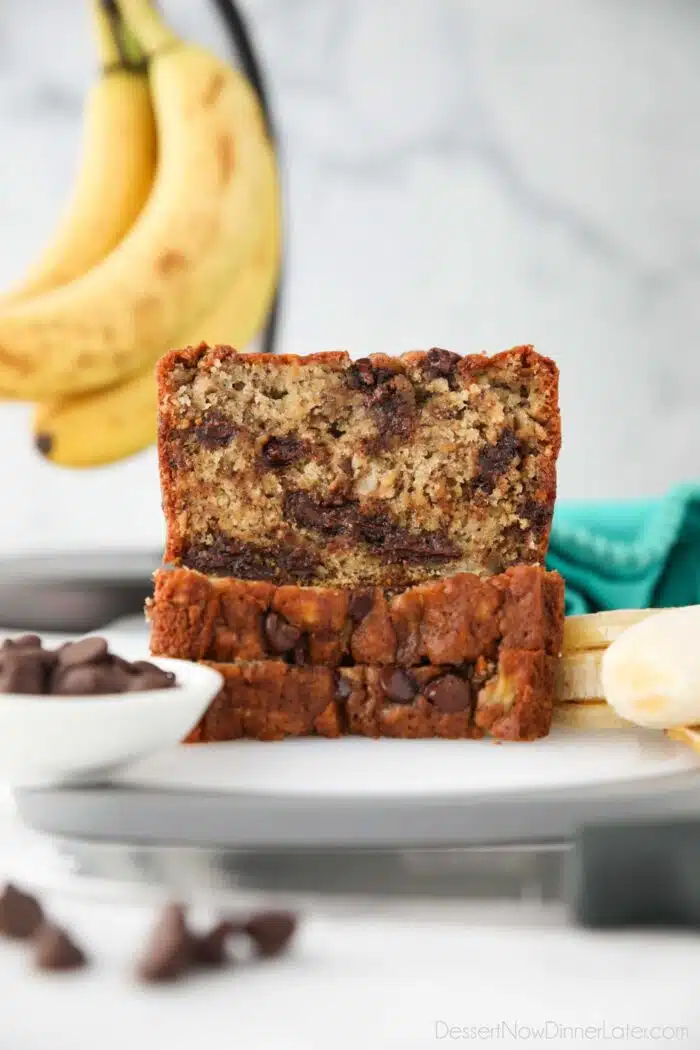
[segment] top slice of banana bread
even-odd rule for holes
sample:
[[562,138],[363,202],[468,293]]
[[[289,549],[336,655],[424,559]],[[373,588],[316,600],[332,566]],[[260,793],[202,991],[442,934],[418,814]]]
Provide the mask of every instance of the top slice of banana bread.
[[239,354],[230,347],[204,345],[171,352],[159,361],[159,457],[167,536],[165,561],[211,574],[284,583],[400,587],[460,571],[494,575],[517,563],[541,564],[546,553],[556,488],[556,461],[560,445],[557,367],[527,345],[493,356],[465,356],[438,349],[395,356],[377,355],[354,361],[343,351],[301,357]]

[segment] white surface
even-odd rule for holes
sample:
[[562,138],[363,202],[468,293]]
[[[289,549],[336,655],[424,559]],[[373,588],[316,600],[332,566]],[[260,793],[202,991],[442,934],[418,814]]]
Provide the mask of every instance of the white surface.
[[[559,488],[562,498],[656,494],[676,481],[697,477],[700,458],[697,393],[700,382],[698,269],[700,265],[699,5],[688,0],[303,0],[243,0],[265,62],[284,146],[289,235],[288,286],[281,333],[283,350],[302,353],[344,345],[357,354],[441,345],[462,351],[495,350],[530,340],[561,365],[564,432]],[[93,73],[86,4],[67,0],[27,0],[2,5],[1,27],[0,136],[8,162],[0,169],[0,287],[15,278],[43,244],[69,188],[78,147],[82,98]],[[0,490],[3,494],[1,549],[161,544],[162,527],[154,452],[107,469],[71,473],[41,462],[30,444],[30,405],[0,405]],[[226,54],[227,45],[209,0],[163,0],[180,29]]]
[[588,734],[563,728],[557,729],[546,740],[530,743],[497,745],[492,741],[320,739],[296,739],[272,743],[248,741],[175,749],[149,758],[117,773],[114,779],[127,784],[310,797],[366,798],[409,797],[499,798],[512,793],[549,792],[651,780],[700,769],[696,754],[689,748],[668,740],[660,733],[618,730]]
[[177,744],[197,722],[221,686],[222,675],[210,668],[179,660],[153,659],[158,666],[175,673],[178,684],[171,689],[88,697],[48,697],[5,694],[0,696],[0,782],[17,786],[33,786],[54,783],[89,775],[97,777],[119,765]]
[[[334,912],[313,909],[306,917],[295,950],[283,961],[200,976],[169,988],[144,988],[132,981],[133,966],[153,919],[158,897],[120,887],[91,894],[75,880],[57,879],[52,890],[45,845],[16,826],[9,810],[0,808],[0,855],[6,873],[24,873],[30,861],[47,912],[69,928],[93,958],[90,970],[73,975],[51,976],[32,973],[31,954],[25,947],[0,942],[0,985],[3,995],[0,1029],[1,1050],[145,1050],[149,1047],[266,1050],[432,1050],[437,1046],[529,1047],[563,1049],[603,1045],[602,1025],[611,1045],[629,1050],[696,1047],[700,1042],[700,1009],[693,977],[700,964],[700,940],[695,936],[615,934],[598,935],[565,928],[558,908],[469,905],[430,911],[405,908],[389,914],[378,902]],[[461,1028],[484,1027],[493,1031],[480,1039],[436,1038],[438,1021]],[[588,1026],[599,1030],[574,1036],[571,1030]],[[194,922],[211,919],[199,906]],[[655,1026],[667,1027],[666,1038]]]

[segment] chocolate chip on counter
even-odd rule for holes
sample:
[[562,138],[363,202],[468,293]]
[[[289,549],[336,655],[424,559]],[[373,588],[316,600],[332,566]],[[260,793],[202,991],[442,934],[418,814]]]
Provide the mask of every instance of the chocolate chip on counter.
[[410,703],[418,693],[418,688],[413,678],[406,672],[399,668],[385,668],[380,672],[379,681],[382,689],[389,699],[397,703]]
[[350,599],[348,608],[348,612],[351,619],[355,624],[360,623],[368,615],[372,608],[373,604],[373,596],[371,592],[355,592]]
[[137,967],[137,975],[144,982],[157,982],[174,980],[183,975],[192,965],[195,959],[195,939],[187,927],[184,907],[176,903],[170,903],[165,907],[151,932],[144,955]]
[[469,683],[452,674],[448,673],[433,680],[423,690],[425,696],[436,708],[445,713],[455,713],[469,709],[471,702],[471,691]]
[[265,618],[264,627],[266,639],[273,652],[281,654],[292,650],[301,638],[302,632],[287,621],[278,613],[270,611]]
[[87,962],[86,955],[61,927],[45,921],[37,931],[34,943],[34,963],[39,970],[50,971],[65,971],[78,969],[84,967]]
[[240,931],[241,927],[229,921],[222,921],[213,927],[208,933],[194,937],[193,944],[194,960],[199,965],[207,967],[220,967],[226,964],[229,960],[226,950],[226,944],[231,935]]
[[105,639],[97,637],[88,637],[76,642],[67,644],[58,653],[58,664],[63,667],[69,667],[87,664],[95,663],[105,658],[108,654],[108,645]]
[[12,939],[27,939],[33,936],[42,924],[43,918],[43,912],[41,906],[36,898],[29,894],[24,893],[11,884],[7,884],[0,896],[0,934]]
[[427,353],[423,369],[424,374],[427,379],[444,378],[449,378],[453,373],[457,365],[461,358],[459,354],[439,348],[432,348]]
[[335,695],[337,699],[342,700],[346,699],[352,694],[352,683],[339,672],[335,672]]
[[288,947],[297,927],[297,920],[295,915],[289,912],[279,911],[265,911],[252,915],[243,928],[253,941],[258,955],[269,958],[280,954]]
[[304,455],[306,447],[304,442],[292,436],[284,436],[280,437],[270,437],[265,443],[262,450],[262,459],[268,467],[277,468],[287,466],[298,460]]

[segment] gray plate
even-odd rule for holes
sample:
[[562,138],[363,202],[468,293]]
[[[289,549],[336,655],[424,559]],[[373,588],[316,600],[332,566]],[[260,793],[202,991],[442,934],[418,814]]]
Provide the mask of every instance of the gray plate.
[[0,561],[0,626],[39,632],[83,633],[99,629],[117,619],[142,612],[146,599],[152,591],[152,574],[161,562],[159,551],[119,551],[69,552],[4,559]]

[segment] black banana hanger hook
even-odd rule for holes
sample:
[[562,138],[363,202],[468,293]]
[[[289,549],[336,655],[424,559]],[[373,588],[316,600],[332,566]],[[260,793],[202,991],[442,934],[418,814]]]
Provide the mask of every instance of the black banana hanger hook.
[[[278,155],[279,145],[273,121],[264,77],[246,20],[233,0],[213,0],[213,3],[225,25],[243,70],[259,97],[268,133]],[[267,323],[262,336],[262,352],[274,353],[278,333],[282,282],[282,266],[277,288]],[[283,237],[282,242],[283,246],[287,243]]]

